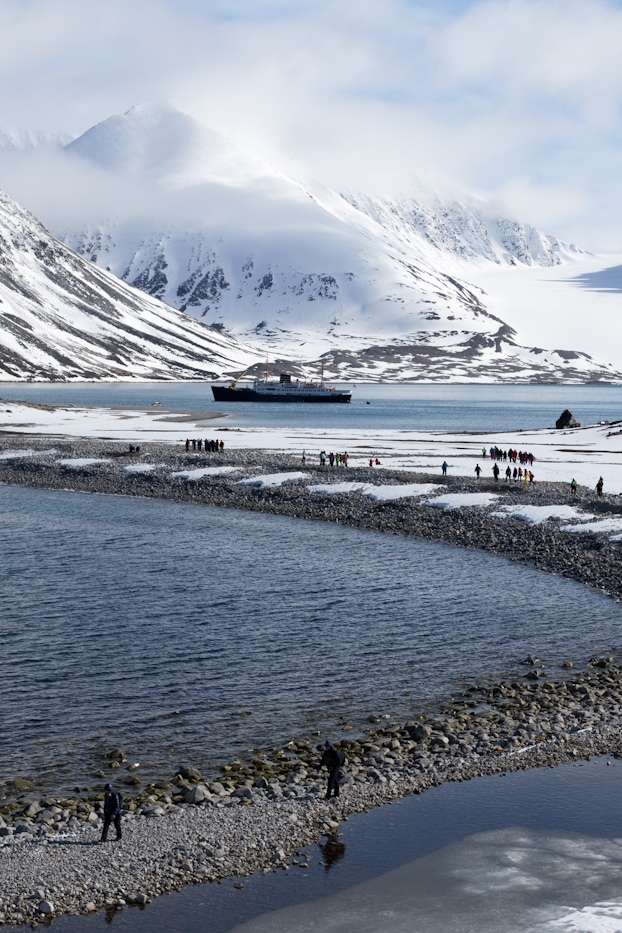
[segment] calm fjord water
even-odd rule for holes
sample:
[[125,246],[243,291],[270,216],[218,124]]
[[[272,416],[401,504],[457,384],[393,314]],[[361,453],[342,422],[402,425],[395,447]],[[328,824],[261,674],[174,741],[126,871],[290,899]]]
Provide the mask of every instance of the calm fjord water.
[[33,401],[65,405],[124,405],[147,406],[158,400],[162,406],[223,413],[236,425],[278,427],[366,429],[399,429],[497,431],[554,427],[555,421],[565,408],[569,408],[579,422],[584,424],[622,419],[622,386],[588,386],[438,385],[356,385],[350,405],[276,405],[268,403],[214,403],[209,383],[109,384],[28,384],[0,383],[0,398]]
[[531,652],[557,666],[567,658],[582,663],[594,652],[618,652],[620,605],[574,583],[514,565],[499,558],[432,543],[292,519],[165,502],[0,486],[0,543],[4,578],[0,591],[0,705],[3,717],[0,776],[29,775],[58,790],[94,784],[105,750],[118,745],[141,764],[142,776],[171,776],[182,761],[191,761],[207,771],[234,755],[302,735],[339,736],[345,721],[361,729],[370,713],[408,717],[471,680],[520,672],[520,659]]

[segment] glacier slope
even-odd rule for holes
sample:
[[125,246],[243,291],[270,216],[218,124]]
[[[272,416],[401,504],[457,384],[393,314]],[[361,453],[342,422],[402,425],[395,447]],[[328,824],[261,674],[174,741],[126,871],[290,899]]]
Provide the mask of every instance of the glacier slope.
[[124,283],[79,256],[51,236],[38,221],[6,195],[0,191],[0,379],[90,380],[211,378],[254,362],[259,354],[234,339],[209,328]]

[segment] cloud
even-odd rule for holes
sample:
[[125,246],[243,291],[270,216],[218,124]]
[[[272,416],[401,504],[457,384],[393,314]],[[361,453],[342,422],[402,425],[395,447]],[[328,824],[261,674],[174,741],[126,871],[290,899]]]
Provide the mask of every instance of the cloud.
[[591,248],[622,247],[616,229],[621,187],[619,114],[622,104],[622,4],[608,0],[452,0],[442,4],[428,0],[207,0],[109,0],[103,5],[75,0],[5,0],[0,7],[3,54],[0,64],[1,123],[76,134],[141,100],[166,100],[288,171],[301,167],[338,185],[400,190],[414,178],[449,179],[493,197],[507,197],[519,217]]

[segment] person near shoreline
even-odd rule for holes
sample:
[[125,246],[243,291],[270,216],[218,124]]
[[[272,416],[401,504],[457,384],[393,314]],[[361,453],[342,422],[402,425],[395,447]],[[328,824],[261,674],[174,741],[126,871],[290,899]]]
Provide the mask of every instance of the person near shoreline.
[[492,470],[495,482],[498,482],[499,473],[500,471],[498,466],[496,462],[495,462]]
[[116,833],[116,839],[120,841],[122,837],[121,820],[122,796],[118,793],[114,791],[111,784],[106,784],[105,788],[104,803],[104,819],[101,842],[107,841],[107,835],[111,822],[114,822]]
[[600,476],[595,488],[598,496],[601,497],[603,493],[603,487],[604,483],[603,478],[604,477]]
[[571,495],[576,495],[577,489],[577,483],[575,478],[574,477],[571,481],[570,485]]
[[306,463],[306,452],[304,449],[302,452],[301,460],[303,467]]
[[481,472],[481,468],[479,465],[479,463],[477,463],[475,469],[476,476],[479,481],[479,479]]
[[338,797],[340,793],[339,786],[339,780],[341,776],[341,769],[346,759],[340,750],[334,748],[330,741],[326,740],[324,744],[324,751],[320,763],[320,769],[324,767],[328,768],[328,777],[326,795],[326,799],[331,798],[331,790],[333,797]]
[[442,474],[443,476],[447,476],[448,463],[445,461],[443,461],[442,468]]

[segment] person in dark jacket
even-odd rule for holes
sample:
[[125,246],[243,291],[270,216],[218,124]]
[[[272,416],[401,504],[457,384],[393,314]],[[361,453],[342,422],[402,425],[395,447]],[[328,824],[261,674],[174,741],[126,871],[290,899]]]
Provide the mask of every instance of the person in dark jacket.
[[340,770],[345,761],[345,757],[341,751],[333,747],[330,741],[325,741],[325,748],[320,763],[320,769],[325,766],[328,770],[328,778],[326,795],[326,799],[331,798],[331,790],[334,797],[339,797],[339,784]]
[[119,793],[115,792],[111,784],[105,785],[104,808],[104,821],[101,841],[106,842],[108,831],[110,825],[113,820],[116,831],[116,840],[122,839],[121,820],[122,797]]

